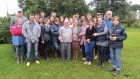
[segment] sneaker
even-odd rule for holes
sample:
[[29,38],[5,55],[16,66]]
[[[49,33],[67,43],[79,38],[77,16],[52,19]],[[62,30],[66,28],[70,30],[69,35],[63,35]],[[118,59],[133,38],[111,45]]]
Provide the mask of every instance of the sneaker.
[[113,72],[112,73],[113,76],[118,76],[120,73],[120,71],[115,71]]
[[37,59],[35,62],[36,64],[40,64],[40,63]]
[[112,68],[108,69],[110,71],[116,71],[116,68],[110,67]]
[[87,59],[83,57],[82,60],[86,60]]
[[28,66],[26,67],[30,66],[30,62],[27,62],[26,66]]
[[85,65],[89,63],[87,61],[83,63],[85,64]]
[[98,57],[98,55],[95,55],[94,59],[96,60]]
[[106,62],[111,63],[111,60],[110,59]]
[[91,65],[91,62],[88,62],[88,65]]

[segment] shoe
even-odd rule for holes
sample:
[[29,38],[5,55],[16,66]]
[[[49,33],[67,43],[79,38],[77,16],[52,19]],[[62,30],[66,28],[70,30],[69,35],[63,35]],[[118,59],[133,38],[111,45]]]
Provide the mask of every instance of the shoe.
[[106,62],[111,63],[111,60],[110,59]]
[[40,64],[40,63],[37,59],[35,62],[36,64]]
[[83,63],[85,64],[85,65],[89,63],[87,61]]
[[96,60],[98,57],[98,55],[95,55],[94,59]]
[[88,65],[91,65],[91,62],[88,62]]
[[112,73],[113,76],[118,76],[120,73],[120,71],[115,71],[113,72]]
[[51,60],[49,59],[51,58],[46,58],[47,61]]
[[83,57],[82,60],[86,60],[87,59]]
[[23,60],[23,56],[20,57],[20,61],[22,64]]
[[70,61],[70,59],[67,59],[67,61]]
[[27,62],[26,66],[28,66],[26,67],[30,66],[30,62]]
[[110,71],[116,71],[116,68],[110,67],[112,68],[108,69]]
[[101,65],[101,66],[103,69],[105,65],[104,64],[103,62]]
[[20,60],[18,56],[16,59],[17,64],[21,63],[20,62]]

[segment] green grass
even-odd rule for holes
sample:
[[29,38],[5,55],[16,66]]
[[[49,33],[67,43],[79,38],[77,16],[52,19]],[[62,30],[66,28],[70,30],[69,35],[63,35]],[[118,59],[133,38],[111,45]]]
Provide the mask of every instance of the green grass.
[[122,59],[123,63],[121,72],[120,76],[114,77],[108,70],[111,66],[111,64],[107,63],[105,64],[105,68],[100,68],[102,67],[97,66],[97,60],[95,60],[91,66],[83,65],[83,62],[85,62],[81,60],[81,56],[78,60],[66,61],[56,60],[52,58],[51,59],[50,61],[45,61],[44,59],[40,58],[41,64],[38,65],[33,62],[32,62],[30,67],[26,67],[26,63],[24,60],[24,63],[20,64],[16,64],[15,58],[15,54],[13,50],[12,49],[12,45],[6,44],[0,45],[0,79],[140,79],[140,39],[140,29],[132,28],[127,28],[127,32],[128,36],[127,40],[124,43],[124,48],[122,54]]

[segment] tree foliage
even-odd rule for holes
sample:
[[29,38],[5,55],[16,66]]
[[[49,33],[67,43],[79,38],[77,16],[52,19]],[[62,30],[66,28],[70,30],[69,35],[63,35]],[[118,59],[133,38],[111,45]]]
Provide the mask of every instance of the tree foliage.
[[88,12],[88,7],[85,2],[85,0],[18,0],[20,8],[24,8],[23,9],[27,15],[31,13],[37,13],[42,11],[46,12],[47,15],[50,15],[51,12],[57,12],[59,16],[60,15],[63,15],[70,16],[76,13],[84,14]]

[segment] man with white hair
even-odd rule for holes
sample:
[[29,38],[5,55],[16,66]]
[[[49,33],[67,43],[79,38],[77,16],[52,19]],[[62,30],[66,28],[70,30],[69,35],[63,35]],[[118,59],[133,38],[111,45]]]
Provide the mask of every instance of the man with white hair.
[[[108,34],[111,28],[113,23],[112,13],[113,12],[109,10],[106,12],[106,16],[103,22],[104,25],[108,27]],[[106,56],[106,60],[110,63],[111,63],[110,52],[109,47],[107,47]]]
[[[66,60],[64,59],[67,58],[68,61],[70,61],[71,57],[71,49],[72,35],[72,31],[69,25],[69,21],[70,20],[66,19],[64,21],[64,26],[60,27],[59,31],[61,39],[59,39],[61,43],[61,56],[62,60]],[[65,54],[68,56],[66,57],[65,58]]]
[[23,23],[27,21],[28,21],[27,17],[24,16],[23,13],[22,9],[19,9],[17,13],[17,15],[12,18],[11,17],[10,28],[15,24],[15,23],[18,18],[22,18],[21,19]]

